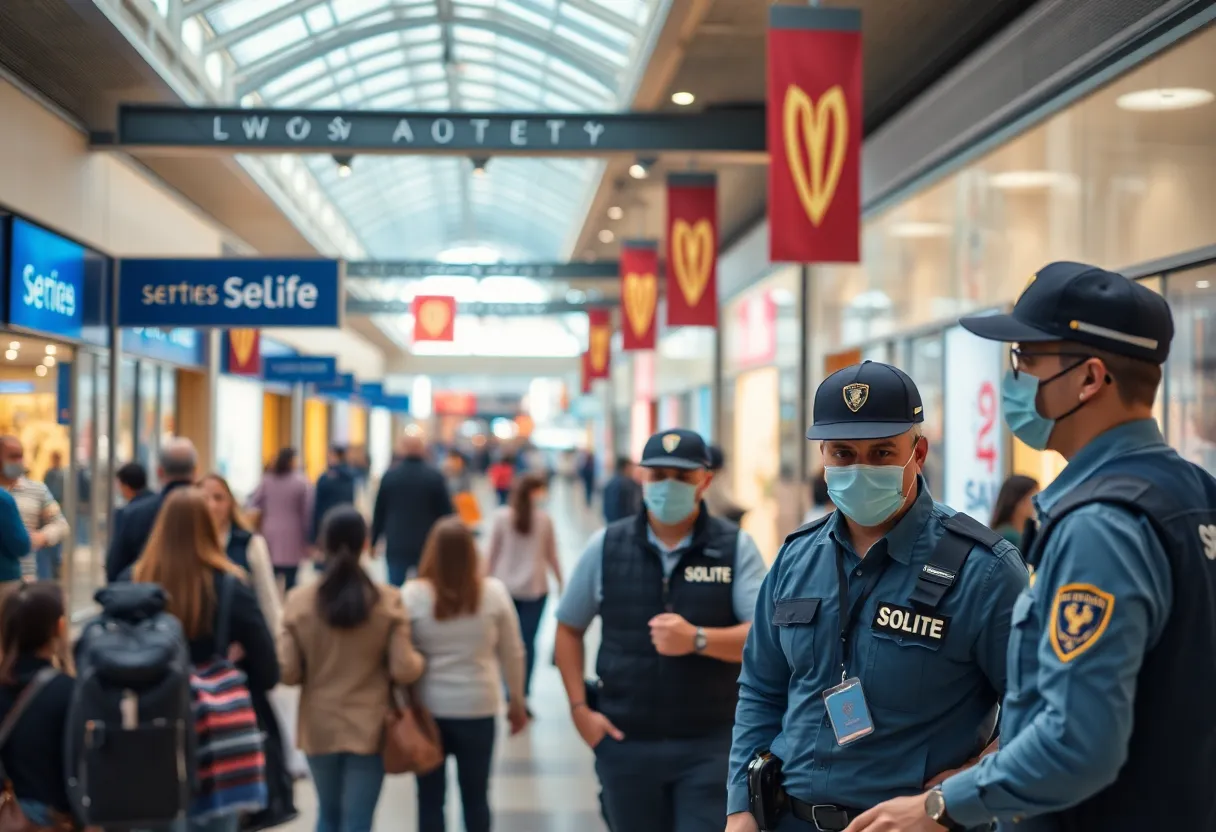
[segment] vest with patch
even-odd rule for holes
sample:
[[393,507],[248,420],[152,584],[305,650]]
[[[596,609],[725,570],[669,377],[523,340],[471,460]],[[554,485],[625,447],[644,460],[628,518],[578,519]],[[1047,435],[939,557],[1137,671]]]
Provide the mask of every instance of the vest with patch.
[[695,654],[676,657],[660,656],[651,642],[649,620],[663,612],[675,612],[699,628],[724,628],[739,624],[733,608],[733,584],[739,528],[709,514],[703,509],[695,525],[690,545],[683,551],[669,579],[664,577],[660,552],[649,540],[646,512],[610,524],[605,533],[602,570],[603,596],[600,612],[602,627],[601,644],[597,661],[599,710],[628,737],[639,739],[679,739],[724,734],[728,736],[734,721],[739,665]]
[[[1101,503],[1119,507],[1149,520],[1156,532],[1169,563],[1174,601],[1159,641],[1145,656],[1137,680],[1134,722],[1126,760],[1115,781],[1095,796],[1055,816],[1063,832],[1116,832],[1159,828],[1216,830],[1216,792],[1210,779],[1216,768],[1216,714],[1210,706],[1216,684],[1216,479],[1172,451],[1165,453],[1136,453],[1111,461],[1063,498],[1035,539],[1031,562],[1038,563],[1050,534],[1063,517],[1082,505]],[[1072,557],[1101,557],[1101,552],[1071,552]]]
[[249,571],[248,554],[248,548],[252,538],[252,534],[246,530],[233,526],[231,530],[226,552],[228,559],[248,572]]

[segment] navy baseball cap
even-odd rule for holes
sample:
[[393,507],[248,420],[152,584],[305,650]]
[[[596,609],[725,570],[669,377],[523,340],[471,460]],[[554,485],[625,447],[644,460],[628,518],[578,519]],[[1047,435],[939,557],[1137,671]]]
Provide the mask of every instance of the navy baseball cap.
[[1111,353],[1158,364],[1166,362],[1174,332],[1172,314],[1165,298],[1148,288],[1119,274],[1090,265],[1072,262],[1056,262],[1047,265],[1032,277],[1010,314],[971,316],[959,320],[962,326],[981,338],[997,341],[1024,343],[1067,341],[1085,345]]
[[696,432],[684,429],[673,429],[652,435],[645,444],[639,464],[643,467],[654,468],[674,468],[690,470],[703,469],[709,467],[709,453],[704,439]]
[[813,406],[813,424],[805,435],[812,440],[864,440],[888,438],[905,433],[915,425],[924,421],[922,400],[916,385],[907,374],[895,367],[880,362],[866,361],[838,371],[827,377],[817,388]]

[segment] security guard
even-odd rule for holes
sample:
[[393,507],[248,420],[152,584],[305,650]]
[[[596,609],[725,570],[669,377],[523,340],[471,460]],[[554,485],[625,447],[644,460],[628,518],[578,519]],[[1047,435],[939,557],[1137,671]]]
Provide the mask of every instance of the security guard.
[[1175,327],[1163,297],[1122,276],[1088,265],[1060,261],[1038,271],[1009,315],[964,318],[961,324],[981,337],[1015,343],[1002,391],[1004,417],[1013,434],[1031,448],[1057,450],[1069,465],[1036,499],[1041,525],[1027,556],[1037,567],[1033,583],[1014,606],[1010,648],[1011,670],[1003,714],[1000,751],[926,795],[882,806],[849,831],[926,830],[998,819],[1002,830],[1216,830],[1216,713],[1210,704],[1216,687],[1216,480],[1166,446],[1152,412]]
[[[721,832],[726,800],[725,777],[737,691],[738,666],[766,566],[753,539],[733,524],[711,515],[701,500],[712,477],[705,442],[694,431],[669,430],[649,438],[642,453],[644,512],[615,522],[593,536],[569,580],[557,613],[556,660],[569,696],[572,717],[584,741],[594,749],[608,823],[615,832]],[[598,614],[603,627],[597,664],[599,684],[584,687],[584,632]]]
[[1005,690],[1010,611],[1028,579],[1018,550],[979,522],[935,502],[921,473],[929,449],[920,427],[925,417],[919,392],[907,374],[887,364],[868,362],[833,373],[817,388],[808,438],[820,441],[829,493],[836,510],[789,535],[762,587],[744,657],[729,774],[728,832],[754,832],[758,829],[842,830],[863,811],[895,795],[923,793],[926,783],[967,765],[991,746],[998,700]]

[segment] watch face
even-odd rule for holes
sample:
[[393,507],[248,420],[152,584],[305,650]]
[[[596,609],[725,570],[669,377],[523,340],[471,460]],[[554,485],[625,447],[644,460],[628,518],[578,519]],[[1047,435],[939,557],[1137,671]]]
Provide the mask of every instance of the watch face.
[[704,632],[698,631],[695,636],[694,642],[694,646],[697,651],[704,650],[707,645],[707,638]]
[[936,821],[941,819],[945,813],[945,803],[944,798],[941,792],[937,790],[933,790],[927,794],[925,802],[926,813],[930,819]]

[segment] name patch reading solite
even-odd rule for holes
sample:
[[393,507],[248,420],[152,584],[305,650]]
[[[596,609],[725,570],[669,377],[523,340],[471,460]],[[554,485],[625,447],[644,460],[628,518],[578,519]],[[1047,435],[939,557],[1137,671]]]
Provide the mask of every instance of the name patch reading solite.
[[943,643],[948,633],[951,618],[923,614],[913,608],[886,602],[879,602],[871,629],[892,635],[907,638],[924,644],[936,646]]

